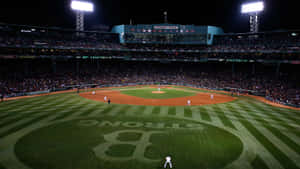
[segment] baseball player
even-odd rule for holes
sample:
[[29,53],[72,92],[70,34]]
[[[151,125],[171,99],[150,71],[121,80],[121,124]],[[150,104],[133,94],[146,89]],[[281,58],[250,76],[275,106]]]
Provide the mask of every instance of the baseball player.
[[110,98],[109,100],[108,98],[108,104],[112,103],[111,102]]
[[169,163],[169,167],[172,168],[171,158],[172,157],[168,156],[165,158],[166,160],[164,164],[164,168],[166,168]]
[[97,93],[94,91],[92,91],[92,95],[95,95]]
[[191,104],[191,100],[187,100],[187,105],[190,106]]
[[214,95],[212,93],[210,96],[211,100],[213,100],[214,99]]
[[4,100],[4,94],[0,94],[1,100],[2,103]]
[[104,102],[108,101],[107,100],[107,96],[104,97]]

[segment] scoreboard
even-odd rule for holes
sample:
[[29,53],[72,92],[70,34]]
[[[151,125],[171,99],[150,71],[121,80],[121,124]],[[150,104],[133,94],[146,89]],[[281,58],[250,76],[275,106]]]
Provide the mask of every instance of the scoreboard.
[[215,35],[223,34],[224,33],[222,29],[217,27],[211,26],[202,26],[188,25],[166,24],[158,24],[156,25],[119,25],[113,27],[112,32],[119,34],[120,42],[123,43],[128,43],[159,44],[189,44],[204,45],[208,45],[212,43],[213,37]]

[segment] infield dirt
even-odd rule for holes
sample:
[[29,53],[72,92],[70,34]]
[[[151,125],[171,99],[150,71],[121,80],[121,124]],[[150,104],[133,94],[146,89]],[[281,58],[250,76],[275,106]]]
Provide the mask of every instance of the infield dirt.
[[183,106],[187,105],[187,100],[191,100],[191,105],[203,105],[214,104],[223,103],[233,101],[237,98],[235,98],[230,96],[219,94],[213,94],[215,98],[211,99],[211,97],[210,99],[211,93],[197,93],[196,95],[192,96],[176,98],[166,99],[147,99],[123,94],[119,91],[105,90],[103,91],[98,91],[94,96],[91,92],[85,93],[81,93],[80,96],[89,99],[104,102],[104,97],[107,96],[111,101],[111,103],[119,104],[140,105],[162,106]]

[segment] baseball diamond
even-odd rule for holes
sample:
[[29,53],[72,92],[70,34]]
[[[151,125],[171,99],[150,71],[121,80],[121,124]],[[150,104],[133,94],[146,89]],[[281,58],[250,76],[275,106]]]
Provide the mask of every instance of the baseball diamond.
[[162,1],[80,0],[48,0],[32,1],[3,0],[0,6],[0,169],[209,169],[300,169],[300,29],[299,14],[295,15],[300,5],[288,1],[254,0],[236,0],[182,1],[178,2],[167,0]]
[[[67,169],[78,168],[89,168],[93,169],[106,168],[136,169],[143,168],[162,168],[165,156],[172,155],[172,165],[179,169],[189,169],[206,168],[213,169],[222,168],[235,169],[239,168],[254,169],[258,168],[281,169],[295,169],[300,168],[300,112],[297,110],[282,108],[270,105],[245,95],[233,95],[229,93],[218,91],[211,91],[186,87],[170,86],[160,88],[166,93],[150,95],[158,88],[151,86],[103,88],[82,91],[78,94],[76,91],[7,101],[0,104],[0,168],[8,169],[61,168]],[[192,99],[192,105],[188,106],[185,102],[173,101],[177,99],[182,100]],[[112,104],[108,104],[103,101],[104,95],[111,99]],[[210,102],[210,94],[214,94],[214,103]],[[218,98],[227,99],[219,102]],[[117,99],[125,96],[129,98]],[[132,101],[133,97],[138,99]],[[92,95],[92,91],[97,91]],[[196,97],[202,95],[206,97]],[[164,104],[170,101],[170,104]]]

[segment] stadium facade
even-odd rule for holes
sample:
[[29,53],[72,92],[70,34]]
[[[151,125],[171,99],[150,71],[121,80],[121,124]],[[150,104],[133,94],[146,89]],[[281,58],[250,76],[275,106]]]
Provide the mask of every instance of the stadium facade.
[[138,25],[118,25],[113,27],[112,32],[119,34],[120,42],[123,43],[129,43],[137,44],[135,43],[150,44],[164,44],[187,45],[212,45],[214,36],[224,34],[223,28],[212,26],[199,26],[191,25],[169,24],[140,24]]

